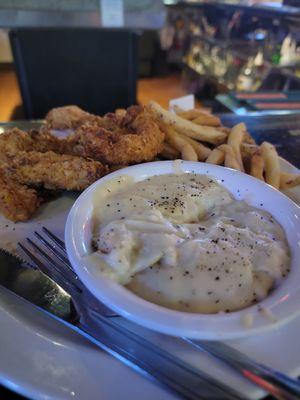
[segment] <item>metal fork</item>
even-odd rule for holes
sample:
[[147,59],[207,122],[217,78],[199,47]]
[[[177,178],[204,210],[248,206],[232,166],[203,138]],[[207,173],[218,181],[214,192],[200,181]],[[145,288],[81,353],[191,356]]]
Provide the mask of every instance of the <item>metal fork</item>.
[[[193,345],[195,349],[203,350],[222,361],[232,368],[242,376],[271,394],[276,398],[281,399],[300,399],[300,382],[285,375],[271,368],[256,362],[244,354],[224,343],[207,341],[199,341],[182,338],[187,343]],[[45,227],[42,230],[45,236],[37,232],[34,233],[37,239],[50,251],[51,255],[60,260],[61,265],[57,264],[54,259],[39,246],[27,237],[28,242],[47,262],[46,264],[40,261],[29,249],[20,243],[20,246],[42,271],[49,276],[53,275],[54,280],[67,288],[71,286],[72,291],[75,286],[77,293],[81,295],[81,301],[84,299],[89,308],[95,313],[107,317],[117,317],[117,315],[102,303],[95,299],[80,281],[73,269],[67,257],[65,246],[63,241]],[[54,244],[54,245],[48,240],[49,238]],[[150,342],[152,346],[156,347]]]
[[77,322],[76,326],[82,331],[86,332],[89,339],[111,354],[140,372],[155,379],[185,398],[194,400],[199,399],[246,399],[227,385],[221,383],[205,373],[184,362],[184,361],[118,323],[123,318],[117,316],[110,309],[100,302],[86,289],[77,276],[67,258],[64,242],[43,226],[42,233],[34,232],[35,237],[39,243],[27,237],[27,244],[19,243],[19,245],[35,266],[54,281],[70,295],[75,309],[74,318]]

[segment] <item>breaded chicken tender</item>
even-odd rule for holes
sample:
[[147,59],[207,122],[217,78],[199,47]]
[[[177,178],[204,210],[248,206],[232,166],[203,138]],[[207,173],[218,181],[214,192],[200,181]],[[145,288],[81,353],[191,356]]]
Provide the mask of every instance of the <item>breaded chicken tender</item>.
[[40,200],[36,191],[36,190],[27,187],[8,177],[0,171],[0,213],[4,215],[8,219],[15,222],[28,220],[36,211],[40,204]]
[[23,151],[32,150],[32,140],[29,134],[17,128],[12,129],[5,132],[0,135],[0,153],[6,153],[13,154],[19,151]]
[[84,120],[95,116],[86,112],[75,105],[70,105],[68,106],[60,107],[52,109],[51,111],[47,113],[46,118],[45,116],[46,123],[50,129],[62,130],[67,129],[73,129],[80,125]]
[[95,120],[87,120],[75,130],[75,133],[68,138],[68,146],[64,150],[65,153],[86,157],[90,157],[94,159],[110,165],[126,165],[140,162],[153,160],[156,155],[161,151],[165,135],[161,130],[152,115],[141,106],[132,106],[127,110],[126,114],[119,114],[111,113],[107,114],[102,118],[99,117]]
[[0,157],[4,155],[12,155],[17,153],[20,151],[37,151],[41,152],[54,151],[54,152],[63,153],[64,141],[59,139],[53,135],[50,134],[47,129],[42,129],[38,131],[33,130],[29,132],[24,132],[17,128],[12,129],[7,131],[0,135]]
[[8,173],[12,178],[17,180],[19,183],[35,187],[43,187],[49,189],[83,190],[108,172],[107,167],[96,161],[75,156],[59,154],[52,152],[41,153],[39,152],[31,151],[29,152],[19,152],[10,159]]

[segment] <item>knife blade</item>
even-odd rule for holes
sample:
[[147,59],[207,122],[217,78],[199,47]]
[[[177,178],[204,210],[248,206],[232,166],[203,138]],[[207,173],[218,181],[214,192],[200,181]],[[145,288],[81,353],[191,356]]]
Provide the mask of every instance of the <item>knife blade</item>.
[[37,269],[33,269],[30,264],[0,248],[0,285],[17,295],[22,301],[26,301],[47,313],[50,317],[54,318],[94,343],[102,349],[143,375],[164,385],[184,398],[194,400],[198,399],[210,400],[221,398],[225,400],[246,399],[233,389],[225,385],[166,351],[121,325],[115,321],[122,317],[108,318],[97,313],[92,309],[87,309],[83,302],[78,302],[50,278]]
[[17,256],[11,254],[5,250],[0,248],[0,284],[24,299],[63,320],[71,322],[73,318],[73,310],[71,296],[51,279],[26,261]]

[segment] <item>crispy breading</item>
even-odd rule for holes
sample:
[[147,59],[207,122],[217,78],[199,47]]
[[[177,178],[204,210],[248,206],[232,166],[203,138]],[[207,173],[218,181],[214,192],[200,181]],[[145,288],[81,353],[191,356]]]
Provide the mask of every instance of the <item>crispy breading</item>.
[[12,179],[5,176],[5,173],[0,172],[0,211],[6,218],[15,222],[20,221],[25,221],[29,219],[35,212],[38,208],[40,204],[40,200],[36,191],[25,186]]
[[[51,151],[61,154],[75,155],[100,161],[112,165],[125,165],[152,160],[162,149],[162,145],[165,135],[156,122],[152,115],[140,106],[132,106],[125,112],[108,113],[103,117],[94,116],[79,109],[82,113],[70,106],[51,110],[47,117],[47,124],[38,131],[24,132],[14,129],[0,136],[0,153],[15,154],[20,151],[33,151],[44,152]],[[68,127],[77,127],[75,133],[64,139],[60,139],[51,134],[49,126],[62,129]]]
[[29,134],[17,128],[13,128],[5,132],[0,135],[0,153],[8,153],[13,154],[19,151],[23,151],[32,150],[32,140]]
[[7,131],[0,135],[0,154],[5,155],[11,155],[16,154],[20,151],[37,151],[41,152],[54,151],[59,153],[63,153],[65,142],[57,138],[53,135],[51,135],[47,129],[41,128],[40,131],[33,130],[29,132],[20,131],[17,127]]
[[20,183],[35,187],[44,187],[50,189],[83,190],[108,172],[108,168],[100,163],[96,161],[75,156],[58,154],[51,152],[42,153],[34,151],[28,152],[19,152],[10,159],[8,173],[14,179]]
[[47,124],[49,128],[58,130],[71,129],[75,128],[79,125],[86,119],[93,118],[93,115],[86,112],[75,105],[66,106],[55,108],[48,112],[45,118]]
[[161,130],[151,114],[140,106],[132,106],[127,111],[125,115],[112,113],[107,114],[102,118],[86,121],[76,130],[74,134],[67,139],[69,147],[64,149],[65,153],[74,154],[85,157],[89,157],[111,165],[124,165],[152,160],[162,149],[162,144],[166,135]]

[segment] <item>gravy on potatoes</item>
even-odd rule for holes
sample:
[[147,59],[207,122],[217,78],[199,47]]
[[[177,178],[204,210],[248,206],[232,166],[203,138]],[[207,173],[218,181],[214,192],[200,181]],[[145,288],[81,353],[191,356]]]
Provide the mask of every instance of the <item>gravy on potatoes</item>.
[[94,207],[93,251],[87,256],[105,275],[125,286],[137,295],[149,301],[172,309],[197,313],[214,313],[222,311],[228,312],[244,308],[265,298],[273,287],[278,285],[288,272],[290,263],[289,248],[282,228],[269,213],[250,206],[244,201],[235,200],[226,188],[219,184],[210,176],[191,173],[187,174],[169,174],[154,176],[143,181],[135,183],[129,179],[111,186],[100,199],[95,196]]

